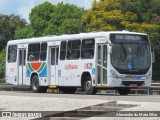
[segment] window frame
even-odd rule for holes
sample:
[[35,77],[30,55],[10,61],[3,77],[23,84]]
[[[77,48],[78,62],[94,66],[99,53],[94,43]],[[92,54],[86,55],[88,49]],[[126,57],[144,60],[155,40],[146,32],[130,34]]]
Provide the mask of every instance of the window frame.
[[[17,61],[17,51],[18,51],[18,46],[17,45],[10,45],[8,46],[8,51],[7,51],[7,61],[8,63],[15,63]],[[16,47],[16,50],[15,50],[16,52],[14,52],[14,55],[12,57],[14,57],[14,60],[11,60],[11,58],[10,58],[10,54],[12,54],[10,53],[10,47]],[[13,48],[12,49],[13,49]],[[10,60],[11,60],[11,61]]]
[[[67,46],[66,59],[69,60],[77,60],[81,58],[81,39],[76,39],[78,40],[70,40],[67,42]],[[75,47],[74,45],[76,43],[79,47],[78,49],[74,49],[78,46]],[[71,47],[70,45],[71,48],[69,48],[69,43],[71,43]],[[78,42],[79,40],[79,44]],[[70,52],[70,56],[69,54]],[[77,56],[77,57],[76,58],[76,56]],[[75,42],[75,43],[74,43],[74,42]]]
[[[44,42],[40,43],[32,43],[28,44],[28,49],[27,60],[28,62],[41,61],[46,61],[47,60],[47,56],[48,46],[47,42]],[[35,45],[39,45],[39,47],[35,52],[34,46]],[[42,51],[42,46],[44,43],[45,45],[46,43],[45,50]],[[45,53],[45,59],[42,59],[42,53]],[[32,47],[34,48],[29,48]],[[32,59],[34,60],[31,60]]]
[[[67,48],[68,42],[69,41],[61,41],[60,50],[60,60],[65,60],[66,58],[67,53],[66,55]],[[62,43],[65,42],[65,49],[62,49]],[[64,56],[62,56],[62,52],[66,52],[64,54]],[[63,58],[62,59],[62,57],[63,57]]]
[[[44,42],[40,44],[40,54],[39,56],[40,58],[39,57],[40,61],[46,61],[47,57],[47,50],[48,46],[47,42]],[[46,51],[42,51],[42,45],[45,44],[46,44],[45,48],[46,46],[45,50]],[[45,52],[45,59],[42,59],[42,53],[44,53]]]
[[[81,59],[94,59],[95,53],[95,45],[96,47],[95,42],[95,38],[91,38],[87,39],[82,39],[81,45]],[[84,47],[83,46],[83,41],[87,41],[88,40],[92,40],[93,42],[94,43],[92,48]],[[88,50],[92,50],[93,54],[92,55],[91,53],[92,57],[83,57],[82,53],[83,55],[83,53],[87,53],[88,52],[89,54]],[[83,51],[83,49],[84,49],[84,50]],[[84,51],[86,52],[83,52]]]

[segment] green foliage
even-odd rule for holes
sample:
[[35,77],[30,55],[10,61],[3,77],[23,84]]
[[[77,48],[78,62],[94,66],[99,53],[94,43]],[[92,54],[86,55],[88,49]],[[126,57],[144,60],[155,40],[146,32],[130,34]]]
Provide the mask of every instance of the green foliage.
[[24,27],[26,25],[26,21],[22,19],[19,18],[19,16],[16,16],[12,14],[13,15],[4,15],[0,14],[0,82],[4,82],[5,80],[4,75],[5,75],[4,71],[5,73],[5,48],[8,41],[9,40],[15,39],[14,38],[15,31],[17,27]]
[[62,3],[64,2],[60,3],[55,7],[55,11],[51,14],[52,18],[51,16],[51,23],[58,27],[56,34],[68,34],[79,33],[79,31],[80,29],[77,28],[81,27],[80,21],[83,11],[83,9],[76,7],[78,6],[68,4],[64,4]]
[[43,34],[43,36],[50,35],[56,35],[57,33],[58,30],[59,32],[58,26],[51,23],[49,23],[48,27],[45,28]]
[[158,2],[155,0],[133,0],[135,1],[131,0],[120,0],[121,8],[122,12],[125,13],[129,11],[129,12],[133,12],[134,13],[138,16],[137,18],[137,22],[142,23],[140,22],[153,23],[160,11],[159,10],[160,6],[159,2]]
[[4,48],[0,53],[0,83],[6,82],[5,81],[5,60],[6,50]]
[[23,28],[20,28],[20,27],[16,29],[14,38],[17,39],[22,38],[20,39],[27,38],[31,38],[33,35],[33,30],[31,26],[29,25]]
[[[83,12],[83,9],[76,7],[78,6],[73,5],[60,3],[56,6],[55,6],[48,2],[44,2],[44,3],[33,8],[30,14],[30,26],[27,26],[27,28],[18,28],[16,31],[15,38],[24,38],[41,36],[52,35],[69,34],[74,33],[78,33],[80,29],[81,24],[80,22],[81,16]],[[76,28],[78,27],[79,29]]]
[[51,19],[51,14],[54,12],[55,6],[48,2],[44,2],[44,3],[37,6],[33,8],[30,14],[29,19],[30,17],[30,22],[34,32],[34,36],[42,36],[43,33],[46,27],[47,28],[49,26],[49,22]]
[[19,18],[19,16],[16,16],[12,14],[13,15],[8,15],[10,16],[0,14],[0,32],[1,30],[0,35],[0,51],[5,48],[6,44],[8,41],[9,40],[14,39],[14,37],[15,31],[17,27],[21,27],[26,25],[26,21],[22,19]]
[[78,19],[65,19],[61,26],[59,30],[61,33],[61,34],[66,33],[67,34],[71,34],[78,33],[79,32],[81,28],[80,27],[81,23],[80,25],[80,20]]

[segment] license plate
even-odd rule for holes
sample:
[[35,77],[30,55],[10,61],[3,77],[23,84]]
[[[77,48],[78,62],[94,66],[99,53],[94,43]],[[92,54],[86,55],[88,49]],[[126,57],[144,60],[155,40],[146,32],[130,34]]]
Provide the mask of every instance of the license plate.
[[130,84],[129,87],[137,87],[137,84]]

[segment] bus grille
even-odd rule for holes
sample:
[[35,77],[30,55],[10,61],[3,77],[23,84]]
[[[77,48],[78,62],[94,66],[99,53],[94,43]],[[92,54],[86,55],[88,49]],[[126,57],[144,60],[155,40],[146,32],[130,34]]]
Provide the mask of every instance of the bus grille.
[[142,86],[144,83],[144,81],[122,81],[123,85],[128,86],[131,84],[137,84],[137,86]]

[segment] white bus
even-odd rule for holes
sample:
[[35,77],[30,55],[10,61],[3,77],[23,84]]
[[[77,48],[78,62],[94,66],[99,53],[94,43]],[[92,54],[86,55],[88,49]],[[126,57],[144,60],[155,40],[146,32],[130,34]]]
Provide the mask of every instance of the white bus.
[[120,95],[127,95],[131,88],[146,87],[150,87],[151,83],[152,73],[152,57],[150,44],[149,39],[147,35],[143,33],[130,32],[126,31],[111,31],[109,32],[98,32],[84,33],[69,35],[54,36],[50,36],[35,38],[17,40],[13,40],[9,41],[7,45],[6,60],[6,82],[11,84],[18,85],[26,85],[31,86],[33,92],[47,92],[48,87],[53,88],[57,88],[64,93],[74,93],[77,88],[81,88],[88,94],[95,94],[98,89],[117,89]]

